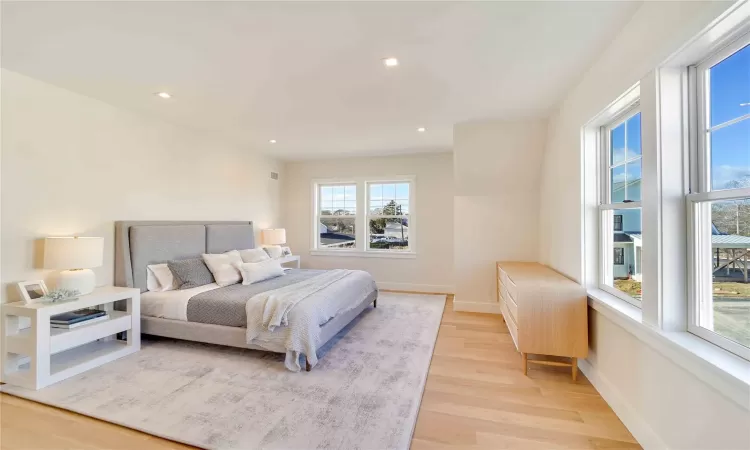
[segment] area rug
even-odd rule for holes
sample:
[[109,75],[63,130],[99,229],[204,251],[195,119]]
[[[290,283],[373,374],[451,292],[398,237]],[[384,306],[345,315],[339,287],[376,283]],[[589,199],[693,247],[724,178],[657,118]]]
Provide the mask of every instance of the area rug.
[[72,411],[198,447],[229,449],[405,449],[409,447],[445,302],[445,296],[381,293],[377,308],[368,308],[319,352],[320,362],[311,372],[291,373],[284,368],[283,355],[161,338],[144,338],[141,351],[38,391],[32,391],[4,385],[3,392]]

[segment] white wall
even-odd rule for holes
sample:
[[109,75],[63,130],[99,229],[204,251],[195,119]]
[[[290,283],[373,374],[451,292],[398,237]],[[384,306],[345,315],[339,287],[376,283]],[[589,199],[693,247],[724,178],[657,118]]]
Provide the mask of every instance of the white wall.
[[[582,219],[581,127],[641,79],[729,7],[732,2],[645,2],[576,87],[569,93],[550,122],[543,164],[540,213],[558,220],[540,220],[540,261],[584,283]],[[591,356],[583,363],[589,376],[623,421],[643,444],[652,448],[697,449],[729,449],[750,447],[749,414],[713,388],[599,312],[589,308],[591,324]]]
[[254,154],[251,150],[223,142],[215,137],[121,109],[3,69],[2,74],[2,154],[1,195],[2,301],[18,300],[14,283],[21,280],[50,279],[51,272],[38,269],[42,263],[42,247],[37,240],[46,236],[78,234],[105,237],[104,266],[95,269],[98,285],[113,283],[114,220],[255,220],[256,229],[277,225],[280,213],[280,184],[270,179],[270,170],[281,170],[280,162]]
[[[282,178],[284,206],[282,225],[287,229],[287,241],[293,252],[302,256],[302,267],[318,269],[343,268],[366,270],[371,273],[382,288],[437,292],[454,292],[453,269],[453,163],[451,153],[436,153],[416,155],[360,158],[341,158],[287,163],[285,174]],[[416,175],[416,198],[417,255],[415,259],[397,259],[327,256],[311,256],[309,252],[313,245],[311,241],[312,213],[312,182],[316,179],[329,179],[357,177],[372,177],[377,178]]]
[[454,126],[454,170],[455,188],[454,211],[454,277],[456,281],[456,296],[453,307],[457,310],[500,313],[496,299],[495,261],[506,260],[534,261],[539,254],[538,235],[540,218],[539,204],[541,164],[547,126],[544,120],[492,121],[461,123]]

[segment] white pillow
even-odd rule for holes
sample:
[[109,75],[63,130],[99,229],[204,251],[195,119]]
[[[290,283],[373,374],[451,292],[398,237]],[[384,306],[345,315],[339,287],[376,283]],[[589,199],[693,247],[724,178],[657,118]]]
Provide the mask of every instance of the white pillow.
[[282,255],[282,247],[278,245],[266,245],[268,246],[264,246],[264,249],[272,259],[280,258]]
[[284,270],[278,261],[269,260],[257,263],[245,263],[237,264],[235,265],[242,275],[242,285],[248,285],[253,284],[265,280],[284,275]]
[[147,290],[155,292],[162,292],[176,289],[176,283],[173,274],[166,263],[163,264],[147,265]]
[[222,254],[203,254],[202,256],[206,265],[213,275],[218,285],[222,287],[238,283],[242,280],[239,270],[234,265],[242,262],[242,258],[237,250],[233,250]]
[[267,260],[270,258],[266,252],[261,248],[256,248],[252,249],[240,250],[239,253],[243,262],[246,263],[255,263]]

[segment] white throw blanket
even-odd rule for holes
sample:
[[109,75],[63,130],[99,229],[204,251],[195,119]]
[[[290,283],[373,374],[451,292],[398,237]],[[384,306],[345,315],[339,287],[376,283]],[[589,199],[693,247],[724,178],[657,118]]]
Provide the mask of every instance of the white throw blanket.
[[[374,281],[367,272],[337,269],[329,271],[301,282],[278,289],[261,293],[252,297],[246,304],[247,324],[247,332],[246,339],[248,344],[263,344],[252,341],[264,331],[273,331],[280,327],[285,327],[277,331],[286,333],[285,346],[287,350],[285,366],[292,371],[300,371],[299,357],[302,352],[306,355],[308,363],[313,367],[317,362],[316,350],[319,344],[320,326],[337,315],[358,305],[350,299],[361,299],[366,293],[360,289],[374,289]],[[294,308],[305,299],[310,299],[303,307]],[[321,291],[330,286],[330,292],[322,295]],[[369,279],[371,283],[362,283],[363,276]]]

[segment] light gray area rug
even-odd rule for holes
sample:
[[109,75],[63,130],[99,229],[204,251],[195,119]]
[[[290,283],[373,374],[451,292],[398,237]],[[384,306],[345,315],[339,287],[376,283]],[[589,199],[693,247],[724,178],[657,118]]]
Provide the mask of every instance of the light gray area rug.
[[168,339],[144,340],[141,351],[39,391],[31,391],[6,385],[1,388],[5,392],[199,447],[233,449],[405,449],[409,447],[445,302],[445,296],[381,293],[377,308],[369,308],[319,352],[320,362],[311,372],[291,373],[284,368],[283,355]]

